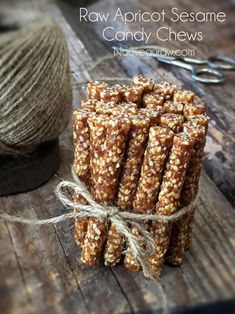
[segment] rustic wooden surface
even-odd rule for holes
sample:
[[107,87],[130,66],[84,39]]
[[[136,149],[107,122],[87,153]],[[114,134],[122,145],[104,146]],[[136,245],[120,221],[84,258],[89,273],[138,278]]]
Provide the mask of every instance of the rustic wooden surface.
[[[119,6],[126,10],[152,10],[176,6],[190,10],[206,10],[225,11],[229,13],[227,23],[223,25],[211,24],[207,26],[207,41],[196,46],[187,44],[185,46],[197,49],[199,55],[206,56],[212,52],[234,56],[235,52],[234,40],[235,36],[234,26],[235,8],[232,2],[215,0],[211,3],[202,0],[191,2],[186,0],[132,1],[115,0],[54,2],[49,0],[35,1],[26,0],[10,2],[6,0],[0,2],[1,6],[16,7],[27,10],[33,8],[47,13],[59,23],[67,38],[70,52],[74,91],[74,107],[78,105],[84,91],[80,82],[90,78],[109,76],[125,77],[140,73],[146,73],[156,79],[165,79],[194,90],[206,99],[208,111],[212,121],[209,131],[204,168],[201,184],[201,193],[197,205],[197,210],[192,247],[188,253],[184,265],[178,268],[166,266],[160,281],[146,281],[141,274],[129,273],[121,265],[112,269],[100,265],[94,269],[84,268],[79,259],[79,250],[73,240],[73,228],[72,221],[57,226],[33,227],[0,221],[0,313],[8,314],[43,313],[145,313],[161,313],[166,302],[171,312],[185,313],[183,309],[189,309],[199,305],[215,303],[213,313],[223,304],[227,306],[223,313],[234,313],[235,281],[235,212],[233,206],[235,202],[234,184],[235,180],[234,167],[234,153],[235,119],[234,110],[235,94],[234,90],[235,74],[231,72],[226,72],[227,82],[220,86],[207,86],[193,83],[188,72],[159,63],[149,58],[142,59],[134,58],[119,58],[107,60],[90,73],[86,71],[87,66],[109,51],[100,38],[100,25],[90,25],[78,23],[78,6],[92,3],[91,8],[98,11],[114,10]],[[73,153],[70,124],[69,128],[60,138],[62,163],[57,175],[41,188],[30,192],[0,199],[0,209],[8,213],[21,215],[30,218],[45,218],[64,213],[65,209],[56,198],[53,191],[61,178],[69,179]],[[197,25],[198,29],[203,29],[204,25]],[[177,41],[172,47],[177,47]],[[138,26],[130,25],[133,29]],[[175,30],[179,27],[174,25]]]

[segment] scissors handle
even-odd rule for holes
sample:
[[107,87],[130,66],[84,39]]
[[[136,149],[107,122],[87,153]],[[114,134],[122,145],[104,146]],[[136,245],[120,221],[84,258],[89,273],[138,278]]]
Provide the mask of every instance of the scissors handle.
[[[216,84],[224,82],[225,79],[224,75],[215,69],[209,68],[201,68],[193,67],[192,72],[192,78],[196,81],[203,83],[210,84]],[[203,75],[206,75],[206,77],[203,77]]]
[[235,59],[229,58],[230,57],[220,56],[214,56],[210,57],[209,56],[207,64],[211,67],[218,70],[235,70]]

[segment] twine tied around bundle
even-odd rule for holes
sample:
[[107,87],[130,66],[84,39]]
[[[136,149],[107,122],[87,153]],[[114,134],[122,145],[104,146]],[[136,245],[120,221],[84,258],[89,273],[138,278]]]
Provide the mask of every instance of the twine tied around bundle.
[[48,17],[38,12],[6,9],[0,11],[0,155],[25,155],[35,150],[37,146],[43,142],[57,138],[59,134],[63,132],[69,121],[71,111],[72,95],[72,90],[69,65],[69,58],[68,49],[64,34],[58,26]]
[[[197,200],[197,195],[189,206],[184,206],[175,213],[169,216],[156,214],[140,214],[132,212],[123,211],[119,211],[117,207],[110,205],[100,204],[96,202],[82,181],[78,177],[72,168],[73,182],[69,181],[63,181],[59,183],[55,190],[55,193],[62,203],[68,208],[72,210],[76,209],[80,212],[71,212],[58,216],[47,219],[37,220],[23,218],[10,215],[4,213],[0,214],[0,218],[4,219],[10,222],[17,222],[32,225],[38,225],[55,224],[66,221],[70,219],[78,219],[94,217],[103,221],[105,220],[113,224],[119,232],[126,240],[133,255],[138,261],[142,267],[143,273],[146,278],[153,278],[153,275],[147,261],[147,257],[153,255],[155,251],[155,242],[153,237],[146,229],[142,227],[141,222],[149,220],[150,221],[172,222],[179,219],[184,215],[194,210],[195,204]],[[68,192],[68,189],[72,190],[74,193],[78,193],[87,201],[88,205],[81,204],[77,203],[73,200]],[[132,234],[131,227],[132,226],[136,227],[143,239],[144,247],[140,245],[136,237]]]

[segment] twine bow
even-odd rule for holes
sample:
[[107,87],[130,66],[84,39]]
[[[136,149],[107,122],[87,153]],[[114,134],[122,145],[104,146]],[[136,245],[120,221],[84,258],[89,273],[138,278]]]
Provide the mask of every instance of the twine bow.
[[[96,202],[86,187],[72,169],[73,182],[69,181],[63,181],[56,186],[55,193],[60,200],[67,208],[74,209],[79,209],[79,212],[71,212],[50,218],[41,220],[35,219],[28,219],[3,213],[0,213],[0,218],[1,218],[13,223],[17,222],[32,225],[37,225],[56,224],[67,220],[76,218],[79,219],[93,217],[102,220],[106,220],[114,224],[119,233],[125,238],[133,255],[138,261],[142,267],[143,272],[145,277],[149,278],[153,278],[153,275],[147,261],[147,257],[155,253],[155,243],[152,236],[141,224],[141,222],[149,220],[153,221],[172,222],[177,220],[187,213],[193,211],[197,199],[197,195],[192,203],[188,206],[183,207],[175,213],[168,216],[156,214],[141,214],[124,211],[119,211],[117,207],[110,205],[100,204]],[[68,191],[68,188],[79,194],[87,201],[88,205],[80,204],[73,201]],[[132,234],[131,225],[137,228],[145,244],[143,248],[139,243],[138,239]]]
[[[119,211],[117,207],[110,205],[100,204],[96,202],[86,187],[72,169],[72,174],[74,182],[66,181],[62,181],[57,187],[55,191],[56,194],[62,203],[67,207],[75,209],[79,209],[79,212],[72,214],[74,218],[80,219],[87,217],[94,217],[101,220],[107,220],[113,224],[121,235],[125,238],[134,257],[141,265],[145,277],[150,278],[154,277],[147,262],[147,257],[153,255],[155,251],[155,242],[151,234],[141,225],[141,221],[152,220],[166,222],[171,222],[177,220],[185,214],[193,211],[196,199],[188,206],[183,207],[177,212],[168,216],[156,214],[141,214],[123,211]],[[64,190],[67,188],[71,189],[76,193],[80,194],[87,201],[88,205],[79,204],[70,199],[69,195]],[[138,239],[133,234],[131,230],[131,225],[137,228],[139,233],[143,239],[144,247],[140,245]]]

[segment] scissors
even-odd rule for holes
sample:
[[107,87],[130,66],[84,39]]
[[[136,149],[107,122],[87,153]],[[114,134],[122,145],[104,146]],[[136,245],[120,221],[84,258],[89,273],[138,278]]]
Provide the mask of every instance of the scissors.
[[[184,57],[180,57],[162,56],[156,53],[152,53],[148,51],[147,55],[152,57],[156,59],[161,62],[177,66],[191,71],[192,75],[192,79],[199,82],[209,84],[215,84],[222,83],[225,79],[225,75],[218,70],[235,70],[235,59],[230,58],[225,56],[220,56],[210,57],[207,59],[200,59]],[[115,47],[113,46],[112,48],[126,53],[130,52],[135,53],[139,50],[143,51],[145,48],[129,48]],[[206,67],[199,67],[203,65],[206,65]],[[207,77],[203,77],[204,74]]]

